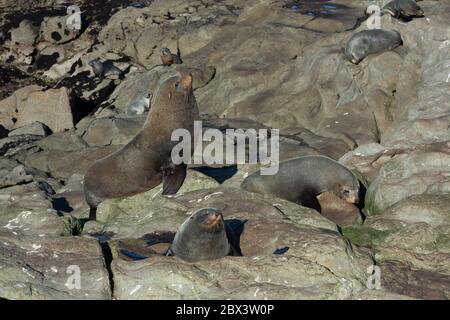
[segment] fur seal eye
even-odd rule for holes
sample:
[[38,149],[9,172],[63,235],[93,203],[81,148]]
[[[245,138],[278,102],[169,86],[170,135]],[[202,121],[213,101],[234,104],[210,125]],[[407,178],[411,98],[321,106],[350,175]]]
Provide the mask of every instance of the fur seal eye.
[[349,196],[350,192],[349,190],[343,190],[343,192],[342,192],[344,196]]
[[178,88],[178,87],[180,83],[179,81],[178,81],[174,83],[174,87],[177,88]]

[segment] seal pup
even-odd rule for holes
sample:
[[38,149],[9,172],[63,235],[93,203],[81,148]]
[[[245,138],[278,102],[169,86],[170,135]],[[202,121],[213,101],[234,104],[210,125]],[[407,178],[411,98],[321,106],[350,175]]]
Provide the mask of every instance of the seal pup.
[[114,153],[102,159],[98,160],[87,170],[84,180],[84,192],[86,200],[90,207],[90,220],[96,220],[96,208],[104,199],[126,197],[150,190],[163,182],[162,195],[175,194],[183,183],[186,175],[186,164],[175,165],[171,159],[171,152],[177,141],[171,141],[172,132],[176,129],[183,128],[188,130],[193,137],[194,121],[199,119],[198,107],[193,92],[192,85],[193,77],[189,74],[183,74],[168,78],[162,83],[155,96],[154,103],[141,130],[129,143]]
[[424,12],[420,6],[413,0],[393,0],[386,4],[383,8],[383,12],[387,12],[392,16],[396,18],[407,18],[420,17],[424,16]]
[[394,30],[373,29],[371,30],[363,30],[353,35],[349,40],[346,45],[344,54],[346,58],[353,63],[357,64],[370,54],[391,50],[401,45],[402,45],[402,39],[400,33]]
[[217,259],[228,255],[243,256],[238,246],[236,246],[236,240],[233,229],[224,221],[222,213],[218,210],[214,208],[202,208],[193,213],[190,217],[181,224],[166,255],[169,256],[177,256],[182,259],[191,262]]
[[260,170],[253,173],[243,180],[240,187],[244,190],[265,195],[275,196],[305,206],[317,209],[317,201],[316,196],[325,192],[331,192],[347,202],[355,204],[359,202],[359,181],[351,171],[341,164],[334,160],[324,156],[313,155],[309,156],[304,156],[293,159],[280,162],[278,174],[272,175],[262,175]]
[[161,60],[164,66],[169,66],[173,64],[182,64],[181,56],[179,48],[177,48],[177,54],[175,54],[171,53],[170,49],[165,47],[163,49],[162,47],[160,51],[161,53]]
[[151,94],[150,93],[146,94],[140,93],[132,102],[128,108],[127,111],[127,115],[130,116],[140,115],[149,110]]
[[123,71],[118,68],[110,61],[101,62],[99,59],[94,59],[89,62],[89,64],[92,68],[94,74],[98,77],[103,77],[115,79],[121,79],[123,76]]

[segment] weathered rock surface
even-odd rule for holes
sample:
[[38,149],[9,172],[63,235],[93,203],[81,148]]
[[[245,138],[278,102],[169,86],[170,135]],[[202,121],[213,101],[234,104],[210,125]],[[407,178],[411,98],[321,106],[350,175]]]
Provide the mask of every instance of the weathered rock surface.
[[365,206],[367,214],[375,214],[381,212],[397,202],[411,195],[447,193],[450,191],[449,187],[450,171],[450,155],[448,147],[440,150],[432,151],[419,150],[406,154],[402,154],[397,156],[382,167],[377,176],[368,188],[365,200]]
[[[83,13],[83,28],[78,32],[66,32],[67,6],[59,0],[17,1],[0,2],[0,199],[0,297],[38,299],[220,298],[449,299],[449,275],[450,110],[449,87],[450,40],[449,35],[450,7],[449,1],[421,1],[426,17],[405,22],[383,15],[380,26],[399,31],[404,45],[391,51],[370,55],[357,65],[350,64],[341,51],[353,33],[367,29],[364,12],[369,2],[352,0],[320,1],[169,0],[143,1],[140,8],[123,1],[76,0]],[[325,193],[319,196],[323,214],[282,200],[242,192],[238,187],[246,175],[259,168],[259,164],[215,165],[198,164],[191,168],[182,189],[173,197],[160,196],[160,187],[134,197],[106,201],[99,206],[98,221],[83,224],[89,210],[82,191],[83,174],[92,162],[113,152],[129,141],[141,127],[147,115],[125,118],[124,114],[137,95],[155,95],[162,80],[181,71],[193,73],[196,98],[205,128],[280,129],[280,161],[308,154],[328,155],[351,168],[364,185],[365,198],[359,209]],[[191,211],[206,206],[221,208],[226,219],[248,219],[239,241],[244,256],[191,264],[163,255],[177,229]],[[121,80],[94,76],[88,63],[93,59],[109,60],[126,72]],[[80,261],[82,276],[82,290],[70,290],[65,286],[67,265]],[[161,66],[160,47],[180,48],[183,65]],[[368,267],[375,264],[381,269],[381,290],[367,289]],[[109,264],[108,245],[112,252],[113,294],[104,261]],[[106,254],[102,254],[96,238],[100,239]]]
[[49,127],[54,132],[59,132],[64,130],[73,128],[74,125],[69,92],[65,87],[58,90],[54,89],[50,89],[46,91],[35,91],[30,94],[25,101],[17,106],[18,113],[17,116],[17,121],[14,127],[17,128],[38,121],[43,123]]
[[[154,255],[145,260],[139,261],[114,260],[112,266],[115,282],[115,297],[120,299],[209,298],[220,299],[231,295],[244,299],[273,298],[350,298],[363,288],[366,280],[365,269],[373,263],[368,252],[351,247],[350,243],[338,233],[335,225],[312,210],[278,199],[263,198],[262,196],[237,190],[223,188],[195,191],[169,198],[154,196],[151,192],[121,201],[107,201],[99,207],[98,218],[100,222],[107,221],[107,226],[103,231],[114,239],[125,236],[123,226],[134,220],[140,221],[139,228],[132,230],[133,236],[151,237],[151,233],[175,232],[179,224],[183,222],[189,212],[201,207],[215,207],[223,211],[225,219],[248,219],[240,240],[243,257],[228,257],[215,261],[190,264],[173,257]],[[153,200],[137,207],[143,197]],[[110,222],[113,214],[115,221],[122,221],[114,227]],[[286,253],[280,254],[273,254],[278,250]],[[137,281],[131,279],[149,279]],[[157,211],[150,208],[159,207]]]
[[[0,297],[11,299],[109,299],[111,295],[108,275],[100,246],[96,240],[76,237],[69,238],[50,236],[15,236],[8,232],[0,230],[0,291]],[[71,277],[78,269],[80,278],[79,288],[75,287],[78,283]]]

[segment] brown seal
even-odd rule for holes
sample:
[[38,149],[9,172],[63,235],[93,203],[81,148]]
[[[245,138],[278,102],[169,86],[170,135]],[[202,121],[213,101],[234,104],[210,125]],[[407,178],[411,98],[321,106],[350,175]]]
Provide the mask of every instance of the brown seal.
[[420,17],[424,16],[424,12],[421,7],[417,4],[415,0],[394,0],[391,1],[383,7],[383,12],[387,12],[392,16],[396,18],[405,18]]
[[172,148],[179,142],[171,141],[172,132],[176,129],[186,128],[193,135],[194,121],[199,119],[199,113],[192,87],[193,77],[189,74],[183,74],[166,79],[161,85],[155,97],[154,103],[140,132],[126,145],[111,155],[97,161],[87,170],[84,180],[84,192],[87,202],[91,208],[90,213],[90,220],[96,220],[96,208],[104,199],[125,197],[147,191],[163,183],[163,194],[175,194],[181,186],[186,176],[186,164],[175,165],[171,159]]
[[[228,224],[224,221],[222,213],[218,210],[214,208],[202,208],[193,213],[187,220],[182,223],[178,230],[167,254],[175,256],[187,261],[192,262],[217,259],[228,255],[243,256],[238,245],[238,241],[236,233],[236,228]],[[239,223],[241,227],[245,221]]]
[[325,192],[331,192],[350,203],[358,203],[359,199],[359,181],[351,171],[341,164],[334,160],[324,156],[312,155],[297,158],[280,162],[278,174],[272,175],[261,175],[260,171],[254,172],[242,182],[241,188],[247,191],[273,196],[303,205],[312,208],[317,209],[317,201],[316,196]]
[[172,54],[169,48],[162,48],[160,52],[161,52],[161,60],[164,66],[169,66],[173,64],[181,64],[182,62],[179,49],[177,50],[177,54]]
[[373,29],[369,30],[364,30],[354,34],[347,42],[344,53],[346,58],[353,63],[357,64],[370,54],[374,54],[379,53],[393,49],[403,44],[401,36],[399,32],[395,30]]

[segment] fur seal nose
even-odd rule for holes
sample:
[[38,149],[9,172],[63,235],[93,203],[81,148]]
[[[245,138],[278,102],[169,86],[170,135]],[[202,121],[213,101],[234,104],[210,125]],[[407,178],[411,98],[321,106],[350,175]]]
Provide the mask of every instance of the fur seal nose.
[[207,224],[208,224],[212,226],[216,226],[216,225],[220,224],[223,219],[223,216],[221,212],[213,211],[209,213],[207,219],[206,218]]
[[358,204],[359,202],[359,196],[357,195],[353,195],[355,196],[352,196],[348,198],[348,202],[352,203],[353,204]]
[[213,214],[215,221],[219,221],[223,219],[223,217],[222,213],[218,212],[217,212],[213,213]]

